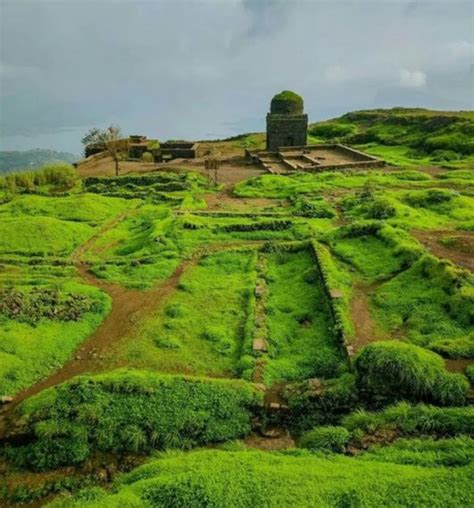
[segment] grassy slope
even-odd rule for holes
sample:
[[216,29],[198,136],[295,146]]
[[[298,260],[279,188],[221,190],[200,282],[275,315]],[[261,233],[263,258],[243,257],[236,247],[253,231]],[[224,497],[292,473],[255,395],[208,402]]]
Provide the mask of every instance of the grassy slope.
[[270,350],[269,357],[265,367],[265,381],[297,380],[312,377],[335,377],[342,363],[339,348],[336,342],[328,306],[321,282],[315,271],[314,262],[308,249],[295,253],[268,254],[267,258],[268,268],[267,274],[269,294],[267,308]]
[[158,313],[145,321],[137,330],[135,340],[128,342],[126,349],[118,352],[118,358],[124,360],[128,365],[145,367],[157,371],[215,375],[232,374],[236,362],[240,353],[241,332],[246,319],[245,310],[246,301],[255,284],[255,253],[215,253],[202,259],[196,266],[192,266],[181,278],[177,291],[172,294]]
[[474,160],[474,144],[472,140],[474,132],[474,112],[441,112],[419,109],[394,108],[390,110],[371,110],[348,113],[338,118],[310,125],[309,132],[317,141],[338,141],[357,146],[367,152],[382,157],[390,164],[407,167],[424,166],[442,166],[455,168],[472,167]]
[[[93,235],[102,222],[124,210],[128,202],[120,199],[74,193],[68,196],[58,197],[37,196],[32,194],[16,195],[0,207],[0,255],[6,262],[0,271],[0,285],[28,291],[33,288],[58,289],[61,295],[68,293],[78,296],[86,295],[94,302],[93,309],[86,313],[78,320],[64,321],[45,318],[34,324],[0,315],[0,393],[13,394],[37,381],[62,365],[81,342],[93,332],[110,309],[110,298],[98,289],[78,283],[75,271],[67,259],[74,249]],[[39,267],[31,261],[36,255],[44,259]]]
[[0,393],[12,395],[21,389],[27,387],[61,366],[81,342],[93,332],[103,319],[110,309],[110,298],[98,289],[71,281],[64,281],[60,290],[71,292],[75,295],[87,295],[95,302],[94,310],[86,313],[77,321],[57,321],[44,318],[38,323],[34,325],[11,319],[0,318]]
[[208,450],[188,454],[178,453],[164,455],[124,477],[118,485],[118,492],[110,494],[96,494],[98,498],[89,502],[85,499],[76,503],[60,502],[56,506],[106,507],[125,506],[159,507],[164,506],[284,507],[297,506],[302,507],[317,506],[321,507],[352,506],[376,507],[392,505],[395,499],[398,506],[465,506],[474,502],[469,486],[473,479],[473,470],[470,466],[462,468],[422,467],[336,456],[330,457],[315,456],[305,453],[282,454],[256,451],[225,452]]

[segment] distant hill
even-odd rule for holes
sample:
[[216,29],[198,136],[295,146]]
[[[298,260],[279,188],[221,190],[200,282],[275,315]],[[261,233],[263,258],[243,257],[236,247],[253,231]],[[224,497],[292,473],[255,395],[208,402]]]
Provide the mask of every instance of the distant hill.
[[7,173],[11,171],[25,170],[32,169],[43,164],[47,163],[60,161],[73,162],[79,159],[79,156],[66,152],[62,152],[46,149],[31,149],[33,150],[21,151],[0,151],[0,173]]

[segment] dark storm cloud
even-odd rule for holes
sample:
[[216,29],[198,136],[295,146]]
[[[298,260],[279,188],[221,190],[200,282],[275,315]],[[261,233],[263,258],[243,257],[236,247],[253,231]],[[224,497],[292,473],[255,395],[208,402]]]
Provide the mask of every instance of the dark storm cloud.
[[346,0],[342,1],[184,0],[127,1],[121,0],[0,0],[1,15],[0,94],[1,132],[4,148],[32,147],[41,142],[55,143],[48,147],[79,151],[80,133],[91,126],[117,122],[127,132],[143,133],[162,138],[224,136],[263,128],[270,97],[283,88],[293,88],[304,95],[308,112],[313,120],[334,116],[349,110],[379,106],[414,105],[437,108],[473,109],[473,2],[452,0],[388,1]]

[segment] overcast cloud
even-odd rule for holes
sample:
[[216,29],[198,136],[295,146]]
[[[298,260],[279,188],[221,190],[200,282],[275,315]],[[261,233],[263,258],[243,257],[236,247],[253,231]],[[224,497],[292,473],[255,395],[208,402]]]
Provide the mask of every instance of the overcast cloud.
[[282,89],[292,89],[304,95],[306,109],[312,121],[333,117],[351,110],[376,107],[417,106],[439,109],[474,109],[474,2],[459,0],[342,0],[338,1],[184,0],[0,0],[1,13],[0,83],[1,149],[51,148],[79,153],[81,136],[88,128],[116,123],[128,134],[135,133],[163,139],[224,137],[243,132],[262,130],[271,97]]

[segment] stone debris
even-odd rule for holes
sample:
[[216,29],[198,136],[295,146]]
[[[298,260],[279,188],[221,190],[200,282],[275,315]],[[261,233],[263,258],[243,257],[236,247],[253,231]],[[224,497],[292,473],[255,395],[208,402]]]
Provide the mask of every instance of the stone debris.
[[258,352],[267,352],[268,350],[268,346],[267,341],[263,338],[258,338],[253,340],[253,351]]

